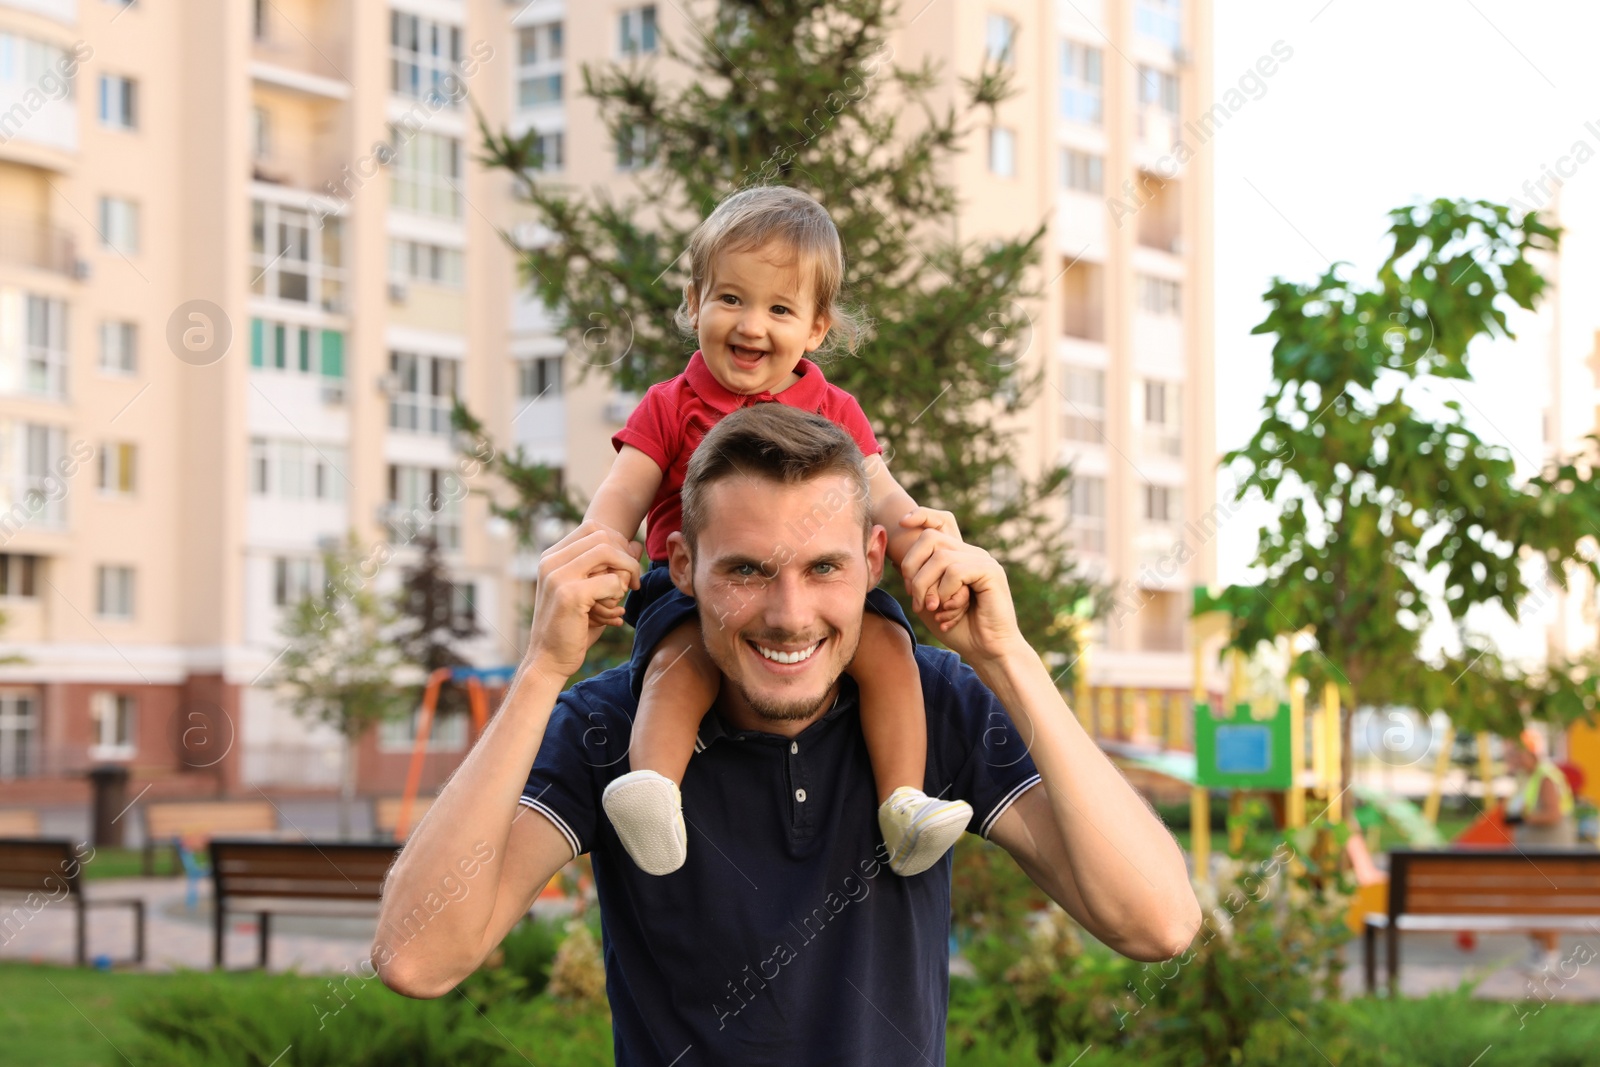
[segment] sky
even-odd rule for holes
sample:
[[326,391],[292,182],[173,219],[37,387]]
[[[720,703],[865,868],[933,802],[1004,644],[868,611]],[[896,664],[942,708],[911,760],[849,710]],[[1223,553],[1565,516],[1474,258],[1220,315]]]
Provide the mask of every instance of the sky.
[[[1561,331],[1568,364],[1587,350],[1600,319],[1586,295],[1599,277],[1585,235],[1599,234],[1600,174],[1600,67],[1595,55],[1600,6],[1570,1],[1533,4],[1475,0],[1214,0],[1215,95],[1219,98],[1280,41],[1293,50],[1265,87],[1214,136],[1217,410],[1218,452],[1243,445],[1253,431],[1268,378],[1270,339],[1248,334],[1266,313],[1259,296],[1274,275],[1310,281],[1332,260],[1350,262],[1353,278],[1371,277],[1384,255],[1386,212],[1393,207],[1441,196],[1530,201],[1524,186],[1559,164],[1576,172],[1560,194],[1562,219],[1572,230],[1562,269],[1569,298],[1562,302]],[[1548,345],[1539,322],[1528,322],[1520,340],[1474,349],[1473,370],[1480,380],[1468,396],[1468,413],[1481,436],[1505,444],[1526,468],[1542,454],[1541,410],[1548,392]],[[1249,509],[1224,524],[1218,543],[1219,579],[1227,583],[1245,578],[1262,509]],[[1593,412],[1594,393],[1569,391],[1568,410]],[[1583,140],[1597,157],[1577,166],[1575,150]]]

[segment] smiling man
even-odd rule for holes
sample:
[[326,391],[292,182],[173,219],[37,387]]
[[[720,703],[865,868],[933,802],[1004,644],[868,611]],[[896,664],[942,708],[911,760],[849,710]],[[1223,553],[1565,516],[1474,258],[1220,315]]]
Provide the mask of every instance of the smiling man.
[[[950,858],[911,878],[888,872],[871,801],[874,788],[853,682],[844,672],[857,651],[865,593],[882,574],[887,532],[867,519],[867,477],[855,442],[825,419],[779,404],[761,404],[727,415],[697,447],[684,488],[684,526],[669,545],[672,581],[696,599],[705,645],[725,682],[705,717],[681,792],[693,847],[683,868],[656,878],[632,865],[600,808],[603,789],[625,770],[633,698],[625,668],[562,690],[598,634],[589,609],[637,584],[639,547],[592,523],[581,526],[541,558],[533,634],[520,671],[499,713],[407,844],[389,879],[372,959],[387,985],[410,996],[441,996],[479,965],[566,860],[591,852],[604,932],[617,1064],[942,1064],[948,985]],[[1136,959],[1163,960],[1184,950],[1201,920],[1179,848],[1145,804],[1084,734],[1018,629],[1002,569],[988,554],[938,530],[924,530],[902,567],[918,604],[933,590],[967,584],[974,595],[968,613],[942,636],[954,652],[917,647],[928,722],[927,793],[968,801],[975,814],[969,829],[1006,848],[1038,885],[1103,942]],[[398,934],[399,925],[479,841],[493,849],[468,894]]]

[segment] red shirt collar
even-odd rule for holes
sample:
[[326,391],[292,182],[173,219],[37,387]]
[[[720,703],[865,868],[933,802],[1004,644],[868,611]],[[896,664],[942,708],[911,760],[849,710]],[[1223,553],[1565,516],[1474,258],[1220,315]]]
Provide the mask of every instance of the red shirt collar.
[[697,350],[691,358],[685,373],[686,380],[692,390],[707,404],[726,415],[748,404],[773,401],[808,410],[819,410],[825,398],[827,383],[820,368],[810,360],[802,358],[794,369],[800,380],[777,393],[741,394],[730,391],[716,379],[704,361],[701,351]]

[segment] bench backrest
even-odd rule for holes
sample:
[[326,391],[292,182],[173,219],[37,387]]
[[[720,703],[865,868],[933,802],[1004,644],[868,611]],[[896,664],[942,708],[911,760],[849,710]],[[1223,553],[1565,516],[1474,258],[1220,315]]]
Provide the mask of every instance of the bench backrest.
[[1389,916],[1392,920],[1401,915],[1600,915],[1600,851],[1590,850],[1493,850],[1397,851],[1390,854]]
[[0,837],[37,837],[40,832],[40,818],[37,811],[30,809],[0,809]]
[[[380,797],[375,800],[373,817],[374,829],[377,833],[392,837],[397,826],[403,801],[403,797]],[[417,796],[413,800],[409,818],[408,834],[413,830],[434,802],[435,796]]]
[[59,899],[79,891],[82,860],[70,839],[40,839],[0,838],[0,894],[38,893],[49,899]]
[[383,879],[401,849],[399,844],[359,844],[339,842],[276,842],[213,839],[209,844],[213,881],[218,897],[257,897],[356,900],[379,900]]
[[209,801],[205,802],[160,802],[146,805],[144,811],[146,831],[148,839],[163,841],[190,836],[209,837],[217,834],[263,832],[275,832],[278,828],[277,811],[269,801]]

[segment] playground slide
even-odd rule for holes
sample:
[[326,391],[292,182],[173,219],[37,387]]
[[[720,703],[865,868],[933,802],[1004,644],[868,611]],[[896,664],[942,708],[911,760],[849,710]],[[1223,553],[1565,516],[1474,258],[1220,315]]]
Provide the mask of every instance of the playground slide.
[[1436,826],[1427,821],[1418,807],[1405,798],[1385,793],[1371,786],[1356,783],[1352,789],[1358,799],[1376,810],[1398,829],[1409,845],[1420,847],[1438,847],[1446,843]]

